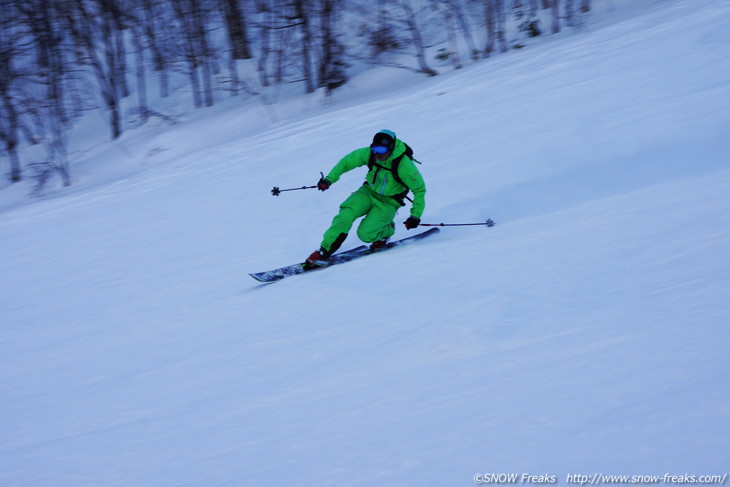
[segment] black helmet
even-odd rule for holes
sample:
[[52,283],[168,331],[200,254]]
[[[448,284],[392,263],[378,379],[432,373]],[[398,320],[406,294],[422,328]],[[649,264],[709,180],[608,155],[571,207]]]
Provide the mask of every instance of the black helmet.
[[[374,135],[372,145],[371,143],[370,148],[379,153],[387,153],[392,151],[394,147],[396,138],[396,134],[389,130],[384,129]],[[381,148],[381,147],[386,149],[384,152],[374,150],[377,148]]]

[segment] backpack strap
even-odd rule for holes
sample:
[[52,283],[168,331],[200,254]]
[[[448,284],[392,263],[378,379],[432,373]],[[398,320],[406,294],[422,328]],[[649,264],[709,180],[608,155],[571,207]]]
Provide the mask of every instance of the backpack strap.
[[401,206],[405,206],[404,198],[412,202],[412,200],[407,196],[410,190],[400,177],[398,171],[400,163],[404,155],[408,155],[408,151],[412,154],[410,147],[406,143],[406,151],[392,160],[390,168],[378,164],[375,158],[375,154],[371,152],[368,164],[368,170],[371,171],[373,167],[377,167],[380,169],[386,170],[391,172],[396,182],[397,182],[406,188],[403,192],[390,196],[394,198]]
[[403,182],[398,173],[399,165],[402,159],[405,154],[401,154],[401,155],[393,159],[391,163],[391,167],[389,168],[379,164],[375,159],[375,155],[371,153],[368,165],[369,172],[375,167],[388,171],[392,173],[395,180],[402,185],[407,187],[407,185]]
[[368,163],[368,170],[371,171],[374,166],[393,172],[394,179],[402,185],[408,187],[399,176],[398,171],[399,165],[404,155],[407,156],[414,162],[420,164],[422,163],[413,157],[414,151],[407,143],[403,142],[405,146],[405,151],[393,160],[390,168],[385,167],[377,163],[375,158],[375,154],[371,152]]

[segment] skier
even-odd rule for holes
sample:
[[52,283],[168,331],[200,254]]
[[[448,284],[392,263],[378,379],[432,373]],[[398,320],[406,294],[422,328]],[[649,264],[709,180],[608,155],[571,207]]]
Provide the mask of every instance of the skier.
[[345,240],[355,220],[361,217],[365,217],[358,226],[357,235],[363,241],[370,244],[370,251],[375,252],[384,248],[388,240],[395,232],[394,218],[399,207],[405,206],[404,200],[410,190],[414,194],[410,215],[404,222],[407,230],[418,228],[425,205],[426,186],[423,179],[412,159],[412,153],[404,142],[398,139],[393,131],[382,130],[376,133],[370,146],[355,150],[344,157],[333,167],[329,174],[318,181],[317,188],[323,192],[339,180],[344,173],[367,164],[369,170],[363,185],[349,196],[340,206],[339,212],[334,218],[330,227],[325,231],[320,248],[312,253],[306,260],[305,265],[311,268],[327,265],[330,256],[338,250]]

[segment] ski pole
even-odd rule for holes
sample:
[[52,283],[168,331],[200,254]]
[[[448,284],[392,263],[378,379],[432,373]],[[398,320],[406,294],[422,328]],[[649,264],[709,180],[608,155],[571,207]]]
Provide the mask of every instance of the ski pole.
[[420,223],[419,226],[432,226],[434,227],[439,226],[443,227],[446,226],[467,226],[482,225],[486,225],[487,227],[491,227],[495,225],[494,221],[491,219],[487,219],[486,222],[480,223],[464,223],[458,224],[446,223],[432,224],[424,223]]
[[305,186],[297,188],[281,189],[275,186],[271,191],[272,195],[277,196],[282,192],[289,191],[300,190],[309,189],[313,189],[317,187],[316,185],[314,186]]
[[[282,189],[278,187],[274,186],[272,190],[271,191],[272,195],[277,196],[282,192],[298,190],[311,189],[317,188],[317,184],[313,186],[304,186],[296,188]],[[325,177],[324,176],[322,172],[320,173],[322,177],[323,178]]]

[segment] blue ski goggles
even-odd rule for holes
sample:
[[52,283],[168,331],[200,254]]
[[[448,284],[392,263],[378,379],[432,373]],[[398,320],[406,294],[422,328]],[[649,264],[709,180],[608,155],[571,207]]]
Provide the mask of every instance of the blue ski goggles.
[[389,150],[389,148],[384,146],[374,146],[376,147],[371,147],[371,151],[376,154],[381,154],[379,155],[386,154]]

